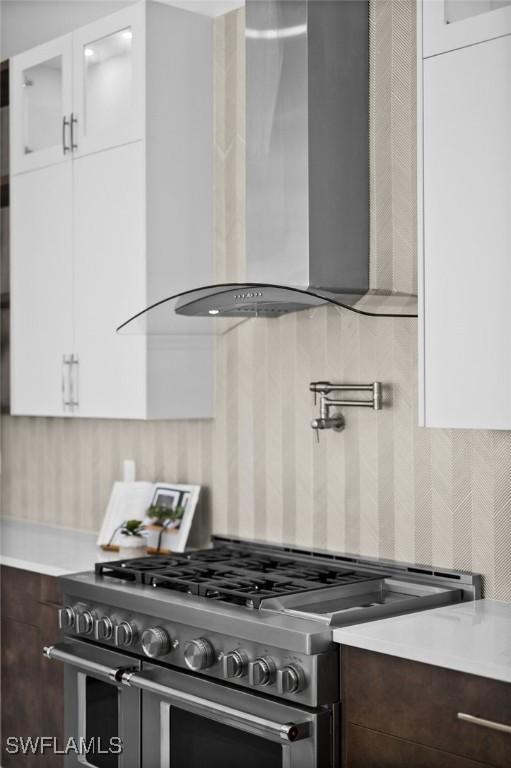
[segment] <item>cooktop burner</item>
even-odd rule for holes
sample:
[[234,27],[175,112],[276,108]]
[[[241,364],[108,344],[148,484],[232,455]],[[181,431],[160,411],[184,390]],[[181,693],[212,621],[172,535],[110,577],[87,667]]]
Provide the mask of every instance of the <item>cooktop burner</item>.
[[96,564],[96,575],[190,594],[258,609],[263,599],[343,586],[375,579],[375,575],[332,564],[315,565],[295,558],[255,552],[249,549],[225,547],[220,547],[207,550],[201,550],[181,555],[155,556]]

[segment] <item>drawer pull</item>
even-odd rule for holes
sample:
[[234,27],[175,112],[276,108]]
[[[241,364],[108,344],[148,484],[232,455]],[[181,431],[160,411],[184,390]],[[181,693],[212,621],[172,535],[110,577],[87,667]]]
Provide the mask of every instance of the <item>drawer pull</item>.
[[511,725],[509,725],[476,717],[472,715],[460,712],[456,715],[458,719],[471,724],[483,727],[505,733],[511,734]]

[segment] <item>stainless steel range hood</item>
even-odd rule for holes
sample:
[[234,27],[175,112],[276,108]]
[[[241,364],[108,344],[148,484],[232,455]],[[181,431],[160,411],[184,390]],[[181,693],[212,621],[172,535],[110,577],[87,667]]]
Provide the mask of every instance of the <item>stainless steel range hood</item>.
[[222,318],[275,317],[329,303],[367,314],[415,316],[417,306],[412,296],[369,291],[369,48],[368,3],[363,0],[248,0],[246,4],[246,282],[199,287],[170,297],[130,319],[120,329],[159,333],[178,326],[184,333],[190,326],[183,319],[197,316]]

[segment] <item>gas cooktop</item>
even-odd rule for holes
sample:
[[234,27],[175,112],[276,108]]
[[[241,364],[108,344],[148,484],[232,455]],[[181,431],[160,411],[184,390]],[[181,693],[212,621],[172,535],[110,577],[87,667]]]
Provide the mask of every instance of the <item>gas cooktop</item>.
[[308,562],[296,557],[255,552],[250,548],[225,546],[207,550],[201,550],[184,555],[156,556],[96,564],[96,575],[200,596],[205,598],[259,609],[263,600],[305,593],[317,590],[333,589],[383,579],[386,574],[373,574],[340,565]]

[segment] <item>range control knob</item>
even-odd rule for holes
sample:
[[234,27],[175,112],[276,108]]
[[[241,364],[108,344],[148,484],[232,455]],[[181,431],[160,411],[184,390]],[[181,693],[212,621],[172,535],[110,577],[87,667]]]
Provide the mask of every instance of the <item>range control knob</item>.
[[162,627],[153,627],[143,631],[141,639],[142,648],[145,654],[151,658],[156,658],[167,655],[171,649],[171,641],[167,632]]
[[87,635],[92,633],[93,628],[94,624],[94,617],[90,610],[84,610],[83,611],[76,613],[75,620],[76,632],[79,634],[83,634]]
[[58,623],[59,629],[72,628],[75,622],[75,612],[73,608],[69,606],[59,608],[58,613]]
[[241,650],[234,650],[223,655],[222,660],[222,669],[224,678],[228,679],[241,677],[245,675],[246,673],[248,658],[245,652]]
[[99,618],[94,621],[94,636],[97,641],[108,640],[112,638],[113,632],[113,625],[111,619],[108,617],[104,616]]
[[275,676],[275,662],[269,657],[262,658],[259,658],[249,664],[249,683],[253,686],[265,686],[271,684]]
[[198,638],[187,643],[184,650],[184,656],[185,662],[190,669],[197,671],[210,667],[213,663],[215,659],[215,654],[214,649],[210,642],[204,638]]
[[279,694],[282,695],[297,693],[301,691],[305,686],[305,676],[303,670],[299,667],[295,665],[288,665],[277,671],[277,686]]
[[114,626],[114,644],[118,647],[130,647],[136,639],[137,633],[136,629],[133,625],[126,621],[123,621]]

